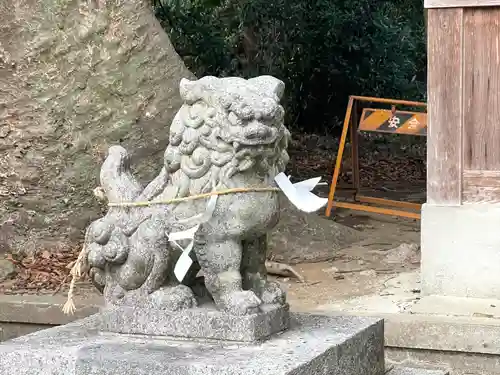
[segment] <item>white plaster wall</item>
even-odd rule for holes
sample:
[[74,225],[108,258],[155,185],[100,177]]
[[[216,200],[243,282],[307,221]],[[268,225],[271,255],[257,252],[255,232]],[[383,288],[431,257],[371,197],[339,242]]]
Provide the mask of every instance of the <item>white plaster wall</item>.
[[438,206],[430,204],[424,204],[422,208],[421,231],[421,242],[422,258],[421,263],[422,293],[426,295],[438,295],[463,297],[500,299],[500,205],[480,204],[457,206]]

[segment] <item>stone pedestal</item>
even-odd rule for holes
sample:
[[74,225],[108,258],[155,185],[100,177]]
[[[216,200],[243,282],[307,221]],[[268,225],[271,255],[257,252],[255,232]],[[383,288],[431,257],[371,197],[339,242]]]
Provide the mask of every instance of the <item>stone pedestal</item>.
[[289,329],[262,342],[247,342],[183,339],[162,336],[121,334],[101,331],[102,315],[98,314],[81,321],[27,335],[0,345],[0,374],[33,375],[155,375],[159,374],[180,375],[219,375],[223,374],[282,375],[314,375],[318,374],[339,375],[383,375],[385,371],[384,363],[383,320],[371,318],[314,316],[310,315],[292,315]]
[[500,206],[474,204],[458,206],[444,206],[425,204],[422,209],[421,245],[422,253],[421,269],[422,275],[422,292],[427,295],[434,295],[491,299],[498,299],[500,295]]
[[220,340],[248,342],[260,341],[289,328],[290,320],[289,305],[261,305],[261,313],[257,314],[242,316],[229,315],[216,310],[214,304],[205,304],[200,307],[173,312],[158,310],[125,307],[106,310],[96,316],[96,325],[100,331],[127,334],[137,334],[162,336],[175,338]]

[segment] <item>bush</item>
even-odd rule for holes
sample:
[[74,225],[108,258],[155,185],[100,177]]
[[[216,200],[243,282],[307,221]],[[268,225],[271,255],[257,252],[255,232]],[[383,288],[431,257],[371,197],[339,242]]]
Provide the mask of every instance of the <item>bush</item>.
[[287,88],[285,103],[288,126],[295,130],[329,132],[337,128],[344,117],[348,96],[352,94],[416,100],[425,100],[426,84],[426,55],[423,7],[421,1],[408,0],[236,0],[166,0],[156,6],[156,14],[187,66],[198,76],[209,75],[250,77],[263,74],[271,74],[285,81]]

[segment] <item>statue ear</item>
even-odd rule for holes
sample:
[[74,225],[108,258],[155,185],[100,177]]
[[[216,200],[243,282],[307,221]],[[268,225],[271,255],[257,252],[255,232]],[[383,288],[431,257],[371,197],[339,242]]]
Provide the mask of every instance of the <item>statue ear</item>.
[[181,98],[186,102],[192,103],[198,100],[198,96],[199,96],[197,88],[197,82],[184,78],[182,78],[179,84],[179,89]]
[[250,83],[258,87],[260,91],[266,94],[272,93],[276,95],[279,102],[282,98],[284,93],[285,88],[285,84],[280,80],[272,76],[266,75],[257,77],[248,80]]
[[179,84],[180,95],[183,100],[188,104],[192,104],[200,100],[209,100],[213,93],[218,91],[221,79],[213,76],[206,76],[196,80],[191,80],[184,78],[182,78]]

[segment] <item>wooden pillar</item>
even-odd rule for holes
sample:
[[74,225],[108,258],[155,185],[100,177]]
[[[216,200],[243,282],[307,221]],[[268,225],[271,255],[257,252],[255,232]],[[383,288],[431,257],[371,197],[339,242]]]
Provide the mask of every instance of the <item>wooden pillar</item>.
[[[422,214],[422,273],[423,291],[427,293],[473,297],[500,297],[500,0],[424,0],[427,12],[428,52],[428,108],[427,201]],[[496,225],[495,234],[491,233]]]

